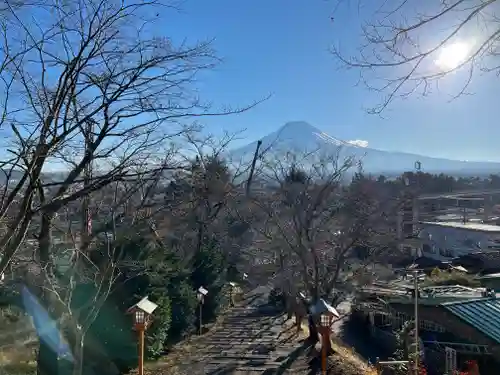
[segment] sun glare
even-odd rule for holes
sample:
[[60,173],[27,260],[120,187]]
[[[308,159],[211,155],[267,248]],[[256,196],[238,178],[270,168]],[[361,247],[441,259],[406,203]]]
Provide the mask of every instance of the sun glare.
[[458,42],[443,48],[442,49],[436,62],[436,66],[437,64],[441,69],[452,70],[456,68],[466,60],[468,56],[470,50],[469,46],[465,43],[460,42],[459,44]]

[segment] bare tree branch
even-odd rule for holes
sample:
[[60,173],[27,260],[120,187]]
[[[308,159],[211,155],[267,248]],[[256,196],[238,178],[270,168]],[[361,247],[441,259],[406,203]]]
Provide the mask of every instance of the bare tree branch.
[[[439,89],[439,82],[449,76],[459,81],[460,88],[452,94],[452,99],[467,93],[467,89],[473,78],[480,72],[499,73],[498,48],[500,32],[497,0],[459,0],[428,3],[410,0],[400,0],[396,2],[385,2],[375,5],[361,0],[357,0],[358,10],[356,17],[360,19],[360,27],[362,34],[362,41],[356,50],[341,48],[339,43],[332,48],[332,52],[342,67],[358,70],[360,74],[360,81],[369,89],[380,93],[384,96],[378,105],[370,109],[371,113],[379,114],[397,98],[404,98],[414,95],[428,95],[434,90]],[[350,0],[338,0],[336,8],[336,18],[346,17],[352,3]]]
[[[190,45],[153,33],[153,27],[160,13],[168,10],[168,3],[157,0],[140,1],[90,0],[75,2],[40,0],[28,6],[19,2],[7,2],[2,10],[3,36],[2,56],[4,60],[0,67],[0,84],[5,94],[0,130],[3,134],[1,147],[7,160],[0,165],[7,178],[0,204],[0,218],[5,223],[6,233],[0,239],[0,247],[3,252],[0,264],[0,272],[4,271],[11,259],[23,242],[34,219],[41,218],[43,228],[48,228],[55,215],[65,206],[93,194],[109,185],[119,181],[154,178],[158,173],[183,168],[180,159],[172,155],[173,146],[182,135],[200,130],[199,125],[189,122],[196,118],[240,113],[255,106],[258,102],[238,108],[213,109],[199,99],[193,84],[199,72],[213,68],[219,61],[212,50],[210,40]],[[47,260],[46,248],[51,239],[47,236],[40,251],[41,261]],[[83,173],[91,168],[93,177],[86,180]],[[15,214],[10,216],[15,202]]]

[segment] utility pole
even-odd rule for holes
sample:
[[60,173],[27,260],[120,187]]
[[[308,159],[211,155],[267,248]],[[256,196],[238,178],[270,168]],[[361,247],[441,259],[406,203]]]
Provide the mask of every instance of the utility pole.
[[415,356],[414,362],[415,370],[415,375],[419,375],[419,358],[420,354],[419,341],[419,328],[418,305],[418,299],[419,295],[418,284],[418,270],[414,270],[414,315],[415,323],[414,334]]
[[413,195],[413,209],[412,207],[413,215],[413,219],[414,225],[412,229],[413,229],[413,235],[418,235],[419,223],[419,211],[420,207],[419,203],[420,183],[421,163],[420,161],[416,161],[414,166],[415,168],[416,173],[415,180],[415,187]]
[[257,143],[256,149],[254,154],[249,175],[247,182],[246,189],[246,193],[247,197],[248,197],[250,193],[250,189],[253,177],[257,159],[258,159],[259,154],[259,150],[262,144],[263,143],[260,139]]
[[[419,198],[420,188],[420,182],[421,164],[419,160],[414,163],[415,175],[415,179],[413,188],[411,190],[412,220],[411,237],[416,240],[419,236],[419,226],[420,202]],[[418,240],[414,246],[414,262],[421,254],[421,245]]]
[[[404,173],[402,176],[403,190],[397,214],[397,238],[400,244],[400,251],[404,250],[404,240],[410,238],[414,238],[418,235],[419,211],[419,199],[418,199],[421,164],[419,161],[415,161],[414,166],[414,171],[410,177],[406,177]],[[418,256],[418,250],[413,244],[411,247],[415,261]]]

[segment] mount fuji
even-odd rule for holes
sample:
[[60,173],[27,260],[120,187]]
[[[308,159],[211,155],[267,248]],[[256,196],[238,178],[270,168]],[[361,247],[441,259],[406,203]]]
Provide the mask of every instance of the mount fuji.
[[[330,154],[334,154],[338,152],[341,158],[352,157],[362,162],[363,170],[368,173],[395,174],[413,170],[416,160],[421,163],[422,171],[432,173],[446,173],[454,175],[476,175],[495,174],[500,172],[500,163],[492,162],[474,162],[437,158],[403,152],[384,151],[361,146],[364,142],[356,141],[345,141],[331,136],[306,122],[296,121],[287,123],[278,130],[261,139],[262,143],[260,150],[265,152],[266,158],[276,156],[283,151],[293,153],[302,153],[317,150]],[[230,156],[232,160],[236,158],[244,161],[251,161],[257,145],[257,140],[245,146],[231,151]]]

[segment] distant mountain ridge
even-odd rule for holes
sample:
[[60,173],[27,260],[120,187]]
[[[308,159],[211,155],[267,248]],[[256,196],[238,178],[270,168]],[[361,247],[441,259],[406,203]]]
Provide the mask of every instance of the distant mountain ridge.
[[[395,174],[414,169],[415,162],[419,161],[422,167],[422,171],[432,173],[445,173],[459,175],[479,175],[500,173],[500,162],[479,162],[463,161],[432,157],[404,152],[395,152],[379,150],[367,147],[362,147],[334,137],[305,122],[296,121],[287,123],[277,131],[270,134],[261,139],[262,143],[261,150],[267,151],[271,156],[284,151],[289,152],[305,152],[319,149],[328,153],[340,152],[341,157],[351,156],[362,161],[363,169],[366,173]],[[229,156],[233,159],[251,160],[257,145],[257,141],[231,151]]]

